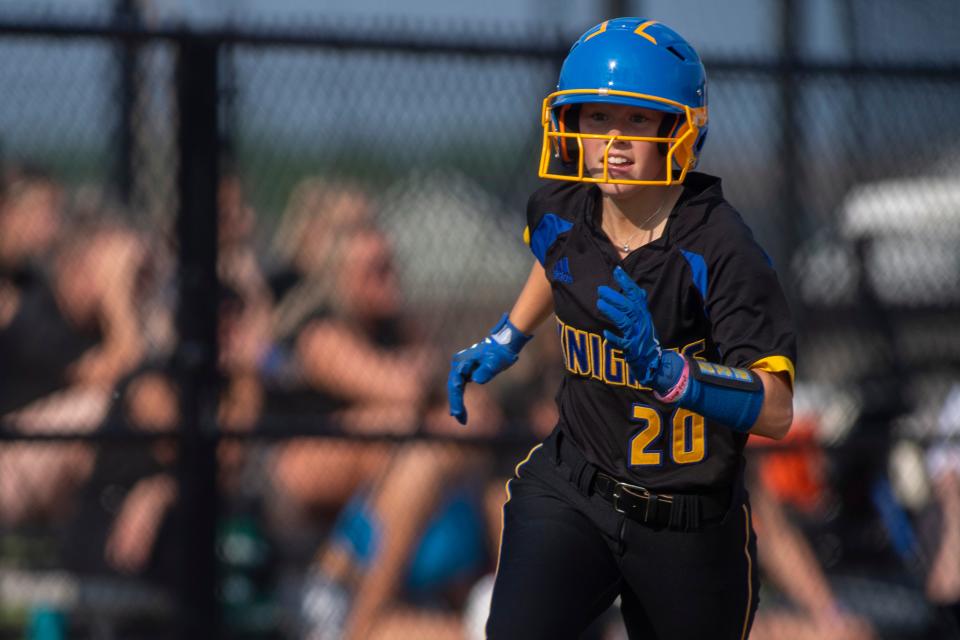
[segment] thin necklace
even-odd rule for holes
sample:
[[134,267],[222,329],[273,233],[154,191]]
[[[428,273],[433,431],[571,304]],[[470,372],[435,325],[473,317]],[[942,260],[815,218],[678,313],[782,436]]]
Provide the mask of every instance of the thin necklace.
[[619,244],[620,251],[624,253],[629,253],[631,249],[630,250],[629,242],[644,229],[642,227],[660,213],[667,199],[667,194],[666,192],[658,208],[638,225],[641,228],[637,229],[634,233],[621,243],[618,243],[614,238],[614,245]]

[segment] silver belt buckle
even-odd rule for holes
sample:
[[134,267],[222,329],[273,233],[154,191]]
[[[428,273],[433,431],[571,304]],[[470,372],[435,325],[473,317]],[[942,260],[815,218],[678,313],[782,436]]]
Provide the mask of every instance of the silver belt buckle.
[[620,490],[623,485],[619,482],[614,485],[612,496],[612,504],[615,511],[626,516],[626,512],[620,508],[619,501],[621,494]]
[[[613,493],[613,506],[616,512],[626,515],[626,512],[619,506],[619,499],[623,496],[622,491],[637,496],[647,498],[647,507],[645,512],[649,513],[649,499],[650,493],[646,488],[621,482],[615,482]],[[643,519],[646,520],[646,513]]]
[[613,498],[614,509],[623,515],[626,512],[619,508],[619,499],[621,495],[621,490],[646,500],[645,508],[642,522],[646,523],[649,519],[651,503],[655,501],[661,501],[667,504],[672,504],[673,500],[672,496],[656,494],[651,493],[647,488],[635,485],[631,485],[626,483],[618,482],[614,491]]

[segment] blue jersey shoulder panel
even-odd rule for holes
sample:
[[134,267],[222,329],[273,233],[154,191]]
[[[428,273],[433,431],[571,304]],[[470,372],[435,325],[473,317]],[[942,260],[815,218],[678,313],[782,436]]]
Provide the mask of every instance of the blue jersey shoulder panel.
[[704,302],[705,311],[709,314],[706,308],[708,280],[708,272],[706,262],[703,256],[697,253],[685,250],[681,250],[682,254],[687,261],[691,269],[694,283]]
[[532,251],[537,258],[541,265],[545,265],[546,253],[560,235],[568,231],[573,227],[573,223],[560,217],[553,213],[545,213],[541,219],[536,228],[532,231],[530,239],[530,246]]

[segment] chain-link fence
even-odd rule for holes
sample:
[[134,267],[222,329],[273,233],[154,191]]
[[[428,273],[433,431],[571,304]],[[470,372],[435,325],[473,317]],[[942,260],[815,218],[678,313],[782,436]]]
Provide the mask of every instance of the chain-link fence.
[[[116,26],[0,23],[3,176],[0,216],[0,638],[322,637],[470,638],[480,637],[498,548],[504,482],[527,449],[555,425],[559,346],[544,329],[515,367],[467,396],[472,426],[464,430],[447,415],[444,385],[448,355],[484,334],[518,293],[532,260],[522,241],[525,200],[535,185],[540,142],[539,105],[554,83],[571,36],[380,28],[228,31],[146,30],[130,16]],[[783,46],[772,59],[735,59],[703,52],[710,80],[711,125],[701,170],[723,175],[725,191],[772,257],[795,313],[801,341],[794,426],[785,442],[751,440],[748,452],[764,583],[754,638],[956,638],[960,589],[960,372],[960,155],[960,55],[874,56],[864,43],[849,60],[827,61],[792,41],[786,13]],[[589,638],[623,637],[613,611],[595,624]]]

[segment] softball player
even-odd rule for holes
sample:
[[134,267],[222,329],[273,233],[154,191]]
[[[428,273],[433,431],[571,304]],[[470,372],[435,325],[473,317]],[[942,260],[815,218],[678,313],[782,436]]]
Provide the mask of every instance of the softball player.
[[448,385],[451,414],[466,424],[463,393],[466,382],[484,383],[513,363],[534,329],[555,312],[566,373],[558,394],[559,422],[553,433],[521,462],[507,489],[500,554],[487,630],[492,639],[573,638],[618,597],[630,638],[692,639],[747,638],[757,604],[756,542],[743,483],[743,448],[749,434],[783,438],[791,424],[795,339],[788,310],[775,271],[740,216],[724,198],[719,179],[693,171],[707,131],[707,99],[704,69],[696,52],[679,34],[655,21],[624,17],[596,25],[575,42],[562,66],[557,91],[546,97],[542,109],[543,145],[539,176],[552,180],[530,197],[524,236],[537,260],[514,306],[482,341],[454,355]]

